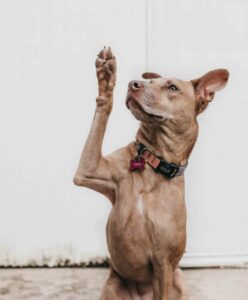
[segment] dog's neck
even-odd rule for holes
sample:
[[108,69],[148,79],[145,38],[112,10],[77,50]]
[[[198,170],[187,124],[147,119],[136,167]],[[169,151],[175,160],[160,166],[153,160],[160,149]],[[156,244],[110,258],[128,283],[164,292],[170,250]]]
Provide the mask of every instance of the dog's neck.
[[151,149],[156,155],[160,156],[165,160],[170,163],[175,163],[180,165],[184,165],[186,163],[195,143],[197,137],[198,131],[198,126],[195,122],[184,131],[179,133],[175,133],[175,130],[171,130],[169,126],[163,125],[153,125],[142,123],[141,124],[136,136],[136,141],[143,144],[147,147]]

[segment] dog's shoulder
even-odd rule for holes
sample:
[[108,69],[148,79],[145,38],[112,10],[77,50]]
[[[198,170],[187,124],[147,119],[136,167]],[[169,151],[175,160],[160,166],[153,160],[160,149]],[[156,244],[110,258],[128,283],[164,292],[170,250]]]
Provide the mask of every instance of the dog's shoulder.
[[115,151],[109,155],[105,157],[109,163],[109,165],[114,173],[120,174],[124,172],[128,172],[129,171],[130,161],[134,156],[135,158],[136,150],[135,142],[131,142],[126,146],[119,149]]

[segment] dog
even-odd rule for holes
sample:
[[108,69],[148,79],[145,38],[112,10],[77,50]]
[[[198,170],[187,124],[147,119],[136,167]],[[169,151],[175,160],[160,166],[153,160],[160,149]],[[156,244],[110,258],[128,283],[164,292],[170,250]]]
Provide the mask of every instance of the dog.
[[113,93],[116,82],[116,60],[110,48],[104,48],[99,52],[96,62],[99,95],[96,99],[96,109],[92,126],[81,156],[78,168],[74,177],[74,183],[78,186],[87,187],[103,194],[112,202],[112,208],[106,228],[108,249],[110,254],[110,271],[109,276],[101,294],[100,300],[139,300],[179,300],[187,299],[187,293],[184,288],[182,271],[177,267],[185,249],[186,237],[186,212],[184,196],[184,173],[189,157],[197,138],[198,130],[197,116],[202,113],[213,99],[216,92],[224,88],[228,80],[229,74],[224,68],[211,71],[197,79],[186,81],[173,78],[165,78],[155,73],[146,73],[142,75],[144,81],[134,80],[129,82],[126,100],[126,106],[140,123],[135,141],[107,156],[103,157],[101,150],[108,119],[112,109]]

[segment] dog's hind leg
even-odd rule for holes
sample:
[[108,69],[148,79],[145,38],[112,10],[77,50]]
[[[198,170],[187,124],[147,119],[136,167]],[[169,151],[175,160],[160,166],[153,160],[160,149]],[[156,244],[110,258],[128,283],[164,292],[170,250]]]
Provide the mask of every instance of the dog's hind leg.
[[188,297],[184,281],[184,275],[181,269],[177,268],[176,268],[173,273],[173,280],[172,291],[170,300],[188,300]]
[[128,289],[128,287],[125,281],[124,281],[111,267],[109,276],[102,290],[102,293],[100,297],[100,300],[133,300],[133,299]]
[[102,290],[102,294],[101,295],[100,300],[154,300],[153,295],[152,285],[148,283],[139,283],[130,281],[123,278],[116,272],[111,268],[110,269],[110,273],[108,278]]

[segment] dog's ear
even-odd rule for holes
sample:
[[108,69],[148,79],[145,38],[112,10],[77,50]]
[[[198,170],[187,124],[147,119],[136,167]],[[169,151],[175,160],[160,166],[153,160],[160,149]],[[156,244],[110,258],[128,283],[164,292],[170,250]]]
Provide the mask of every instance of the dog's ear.
[[142,74],[142,78],[147,79],[161,78],[162,76],[156,73],[150,72],[146,72]]
[[197,101],[197,112],[198,114],[204,111],[208,104],[210,102],[213,100],[215,92],[219,91],[225,87],[229,77],[229,72],[225,69],[218,69],[209,72],[197,79],[192,80],[192,83],[194,87]]

